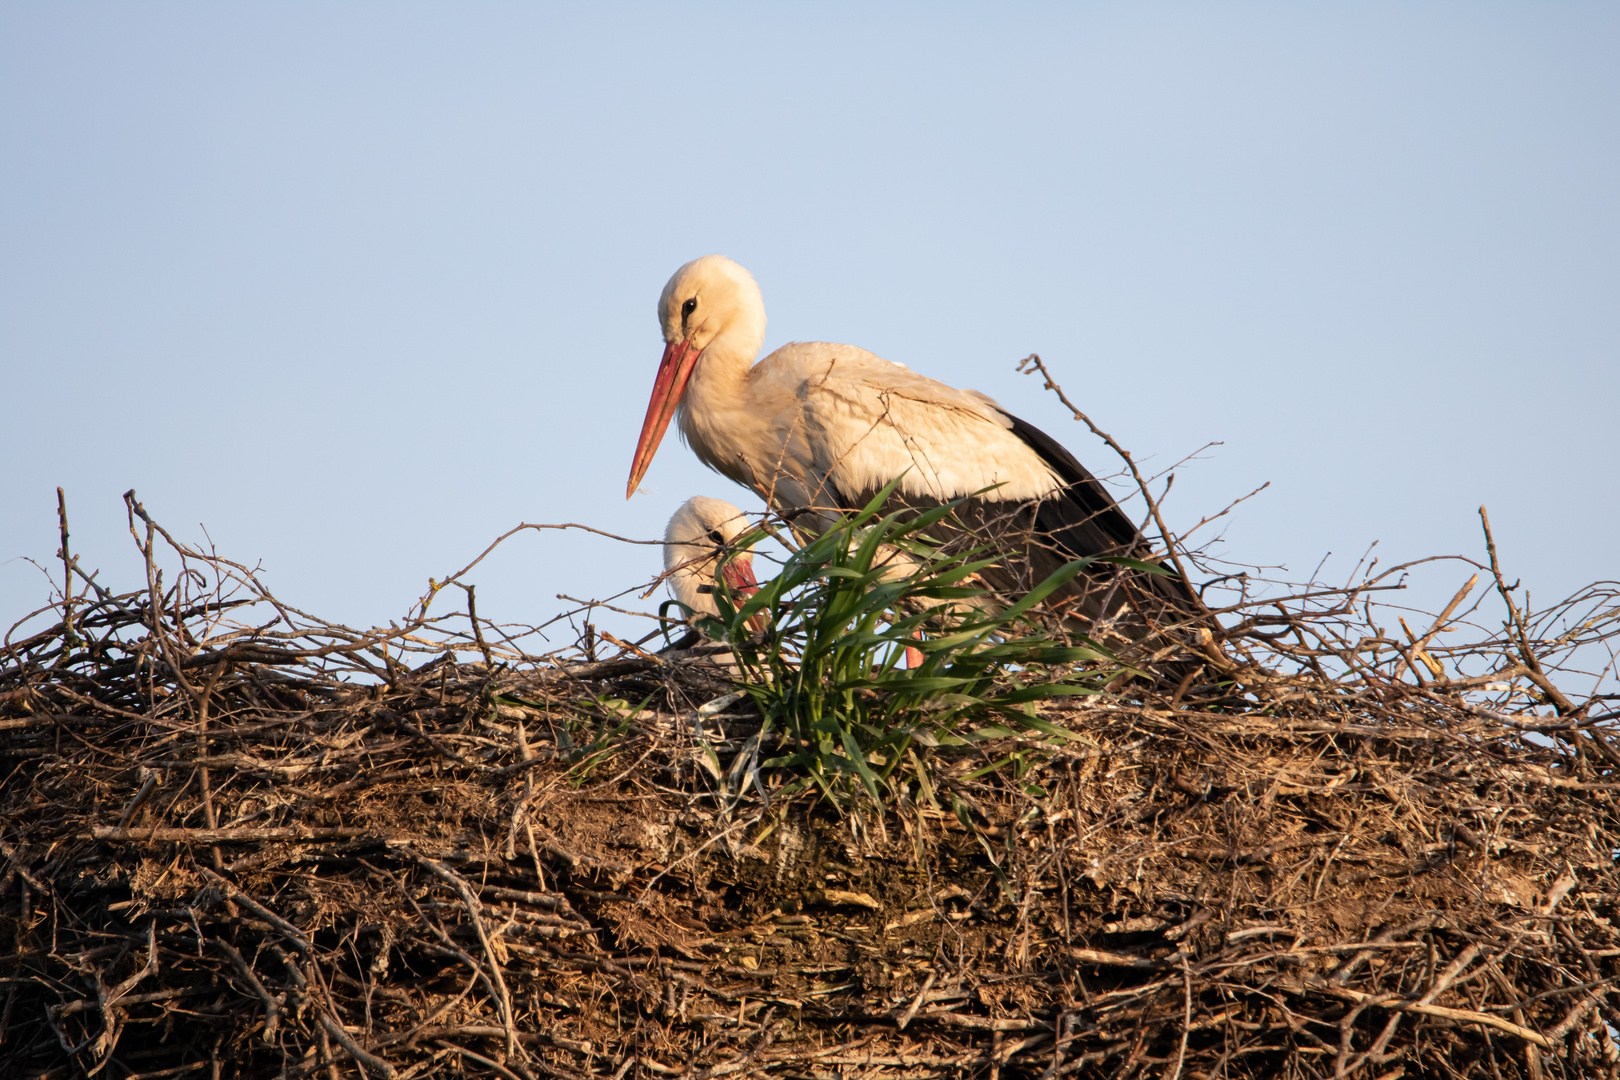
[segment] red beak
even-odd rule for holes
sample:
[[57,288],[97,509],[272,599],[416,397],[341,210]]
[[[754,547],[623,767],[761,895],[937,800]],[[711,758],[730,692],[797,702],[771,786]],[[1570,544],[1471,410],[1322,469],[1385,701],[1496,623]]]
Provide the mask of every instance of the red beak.
[[758,591],[759,586],[752,567],[752,555],[741,554],[727,562],[721,571],[726,584],[743,597],[749,597]]
[[662,358],[638,443],[627,488],[627,498],[633,496],[650,465],[701,352],[692,348],[690,341],[667,344]]
[[[752,567],[752,555],[741,554],[727,562],[721,572],[727,585],[745,600],[759,591],[759,586]],[[764,630],[764,618],[762,614],[757,613],[748,620],[749,627],[756,632]]]

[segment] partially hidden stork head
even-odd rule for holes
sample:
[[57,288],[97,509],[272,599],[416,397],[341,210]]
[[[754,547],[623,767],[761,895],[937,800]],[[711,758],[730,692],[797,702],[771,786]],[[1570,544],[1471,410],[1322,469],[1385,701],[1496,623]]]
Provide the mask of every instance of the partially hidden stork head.
[[707,255],[681,266],[665,286],[658,303],[658,318],[665,346],[638,444],[627,489],[627,498],[635,492],[653,458],[689,380],[704,354],[722,354],[734,365],[746,368],[763,346],[766,321],[763,300],[758,286],[747,270],[723,255]]
[[726,501],[696,495],[684,503],[671,518],[666,529],[664,545],[664,561],[671,590],[677,600],[694,612],[719,616],[713,595],[717,571],[734,593],[745,597],[757,591],[759,587],[753,571],[751,552],[738,550],[722,567],[721,559],[727,548],[748,530],[748,521],[738,508]]

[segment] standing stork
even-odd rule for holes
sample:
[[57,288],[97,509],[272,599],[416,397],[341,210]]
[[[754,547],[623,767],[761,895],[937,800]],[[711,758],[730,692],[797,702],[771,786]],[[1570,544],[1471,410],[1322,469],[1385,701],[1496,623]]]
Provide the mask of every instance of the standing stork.
[[[1094,476],[1057,442],[978,391],[959,390],[852,346],[817,342],[790,343],[757,362],[767,324],[761,292],[749,272],[726,257],[711,254],[683,265],[664,287],[657,309],[665,347],[631,469],[626,497],[635,493],[673,416],[685,440],[707,466],[759,493],[778,511],[798,511],[796,521],[814,530],[830,526],[845,511],[861,507],[897,477],[894,506],[919,508],[967,498],[956,517],[980,539],[1007,556],[983,576],[1000,594],[1017,596],[1072,559],[1099,556],[1146,557],[1152,547]],[[1194,619],[1201,608],[1182,577],[1143,573],[1098,563],[1069,586],[1069,610],[1088,619],[1119,615],[1136,638],[1151,625]]]

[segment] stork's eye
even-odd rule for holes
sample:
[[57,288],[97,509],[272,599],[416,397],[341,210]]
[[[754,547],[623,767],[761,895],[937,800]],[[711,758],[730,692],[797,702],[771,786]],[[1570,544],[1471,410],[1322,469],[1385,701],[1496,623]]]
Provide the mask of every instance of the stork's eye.
[[697,305],[697,300],[694,296],[684,302],[681,309],[682,313],[683,321],[693,313]]
[[724,545],[724,537],[718,529],[711,529],[707,535],[710,540],[717,545]]

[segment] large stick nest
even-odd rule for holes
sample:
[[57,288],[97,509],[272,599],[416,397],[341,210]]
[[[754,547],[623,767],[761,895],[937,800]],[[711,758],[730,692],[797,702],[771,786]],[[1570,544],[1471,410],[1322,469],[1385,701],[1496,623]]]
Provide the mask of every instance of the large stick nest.
[[[97,585],[55,608],[54,625],[7,644],[0,680],[0,933],[7,942],[0,1041],[7,1076],[177,1076],[826,1077],[1616,1076],[1613,987],[1620,977],[1619,744],[1601,696],[1577,704],[1556,690],[1551,656],[1577,639],[1516,613],[1502,633],[1469,651],[1393,640],[1352,624],[1358,593],[1250,609],[1219,648],[1228,671],[1219,689],[1155,688],[1043,708],[1042,716],[1084,737],[1059,749],[1012,739],[933,752],[937,802],[838,814],[806,797],[768,803],[723,769],[758,726],[711,656],[596,648],[539,656],[467,618],[357,633],[276,604],[246,569],[174,544],[178,585],[162,581],[162,529],[131,519],[146,559],[146,587],[118,596]],[[1590,591],[1583,608],[1587,641],[1613,632],[1614,591]]]

